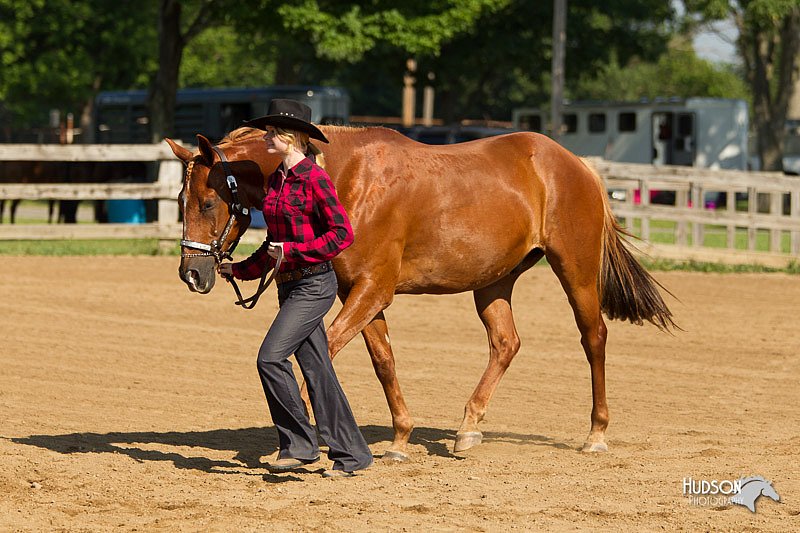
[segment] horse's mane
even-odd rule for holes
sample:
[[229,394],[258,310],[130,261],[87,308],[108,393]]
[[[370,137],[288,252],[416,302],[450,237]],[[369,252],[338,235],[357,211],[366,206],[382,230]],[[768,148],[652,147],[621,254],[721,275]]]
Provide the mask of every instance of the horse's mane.
[[[343,135],[358,134],[366,132],[372,132],[379,133],[390,132],[397,134],[396,130],[382,126],[361,126],[339,125],[321,125],[321,129],[328,133],[336,135]],[[220,146],[225,146],[246,141],[263,136],[263,130],[249,127],[240,127],[228,133],[219,143]]]
[[[393,129],[381,126],[360,126],[338,125],[322,125],[321,128],[327,135],[335,135],[346,136],[372,133],[378,136],[387,135],[398,135],[404,138],[400,133]],[[248,127],[240,127],[228,133],[218,144],[222,149],[236,144],[248,142],[254,140],[262,140],[264,131],[259,129]],[[316,156],[318,166],[325,168],[325,155],[319,152]]]
[[240,127],[228,133],[218,144],[222,147],[248,140],[252,138],[258,138],[262,137],[264,133],[263,130],[249,127]]

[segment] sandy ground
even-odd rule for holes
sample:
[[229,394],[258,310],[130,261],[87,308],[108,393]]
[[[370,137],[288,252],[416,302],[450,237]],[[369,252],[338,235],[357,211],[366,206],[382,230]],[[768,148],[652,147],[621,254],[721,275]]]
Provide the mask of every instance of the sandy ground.
[[[321,479],[327,460],[299,474],[271,475],[263,465],[276,452],[276,441],[255,370],[255,351],[276,308],[273,288],[253,312],[234,307],[232,290],[220,285],[209,296],[192,295],[178,279],[176,258],[2,258],[0,270],[0,351],[0,531],[341,531],[672,530],[800,531],[800,320],[800,276],[660,273],[656,274],[681,300],[670,303],[684,331],[671,336],[648,327],[610,322],[607,369],[611,419],[608,453],[588,455],[577,452],[588,430],[590,405],[589,373],[566,299],[548,267],[537,267],[519,281],[513,302],[523,346],[492,401],[483,427],[485,443],[462,454],[452,454],[452,442],[466,401],[487,362],[486,339],[469,296],[399,296],[387,313],[400,379],[416,424],[409,463],[377,463],[355,479]],[[335,366],[373,453],[380,458],[392,437],[388,409],[360,336],[337,357]],[[758,474],[773,482],[782,502],[760,497],[755,514],[738,505],[695,505],[682,494],[682,480],[731,480]]]

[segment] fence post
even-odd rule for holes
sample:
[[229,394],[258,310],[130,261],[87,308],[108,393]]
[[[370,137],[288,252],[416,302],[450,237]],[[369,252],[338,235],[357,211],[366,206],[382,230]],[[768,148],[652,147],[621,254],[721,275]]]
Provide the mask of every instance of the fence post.
[[[160,198],[158,201],[158,217],[157,224],[159,228],[159,249],[163,252],[171,250],[179,237],[178,235],[170,236],[166,233],[170,227],[175,225],[178,221],[179,210],[176,197],[170,198]],[[159,160],[158,183],[168,190],[179,190],[181,183],[183,166],[181,162],[177,160]]]
[[[782,216],[782,203],[783,195],[779,192],[774,191],[770,193],[770,215],[774,217]],[[782,230],[772,228],[770,231],[770,239],[769,250],[772,252],[781,252],[781,240]]]
[[[758,213],[758,194],[755,187],[748,187],[747,191],[748,199],[748,214],[752,217]],[[747,232],[747,249],[753,251],[756,249],[756,238],[757,230],[753,222],[748,225]]]
[[650,188],[648,182],[645,180],[640,180],[639,184],[640,194],[640,206],[642,207],[641,226],[641,239],[646,242],[650,242],[650,217],[647,209],[650,204]]
[[[704,208],[703,201],[704,191],[701,185],[695,182],[691,184],[692,209],[701,212]],[[699,221],[699,217],[692,222],[692,246],[697,247],[703,247],[703,225]]]
[[[174,160],[163,160],[159,162],[158,183],[168,190],[176,190],[180,187],[182,175],[182,165],[180,161]],[[168,225],[174,225],[178,220],[178,207],[176,198],[169,198],[167,199],[161,198],[158,203],[158,223],[163,226]]]
[[[687,246],[688,242],[687,223],[685,217],[681,217],[677,224],[676,244],[680,246]],[[689,190],[682,188],[676,191],[676,202],[675,207],[679,209],[686,209],[689,204]]]
[[[794,190],[791,194],[791,209],[790,213],[792,219],[797,221],[800,226],[800,190]],[[791,232],[791,253],[796,256],[800,254],[800,231],[795,230]]]
[[[726,214],[733,219],[735,217],[736,209],[736,192],[732,190],[728,190],[726,193]],[[736,228],[735,224],[728,224],[726,228],[726,241],[727,249],[736,249]]]

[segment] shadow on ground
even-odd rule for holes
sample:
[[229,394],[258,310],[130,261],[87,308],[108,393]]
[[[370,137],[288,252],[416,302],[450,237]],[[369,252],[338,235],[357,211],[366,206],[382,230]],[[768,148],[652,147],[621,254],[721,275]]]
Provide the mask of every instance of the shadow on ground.
[[[33,435],[8,439],[15,443],[33,446],[65,454],[90,453],[110,453],[126,455],[139,462],[160,461],[171,461],[176,468],[197,470],[209,473],[258,475],[274,481],[287,481],[293,478],[263,475],[263,471],[255,472],[247,471],[254,469],[263,470],[266,466],[261,460],[262,456],[271,454],[277,450],[278,444],[276,432],[270,427],[252,427],[248,428],[181,432],[138,432],[78,433],[55,435]],[[451,452],[455,431],[426,427],[419,427],[414,429],[410,443],[425,447],[429,455],[452,458],[460,458]],[[486,432],[484,436],[484,442],[499,442],[523,445],[541,445],[564,449],[573,448],[545,436],[494,432]],[[367,442],[372,444],[393,440],[392,427],[369,425],[361,428]],[[203,449],[235,452],[231,460],[209,458]],[[152,445],[192,448],[198,448],[196,455],[186,451],[163,451],[152,449]]]

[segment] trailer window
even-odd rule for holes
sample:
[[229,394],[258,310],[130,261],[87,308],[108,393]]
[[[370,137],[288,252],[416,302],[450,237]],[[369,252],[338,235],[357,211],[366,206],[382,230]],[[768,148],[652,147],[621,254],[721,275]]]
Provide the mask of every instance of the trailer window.
[[575,133],[577,130],[577,121],[578,123],[577,115],[573,113],[563,114],[562,120],[563,118],[563,124],[565,133]]
[[591,113],[589,116],[588,128],[590,133],[601,133],[606,131],[606,113]]
[[678,131],[680,136],[691,136],[693,133],[693,114],[680,114],[678,117]]
[[633,112],[620,112],[618,116],[618,130],[621,132],[632,132],[636,131],[636,114]]

